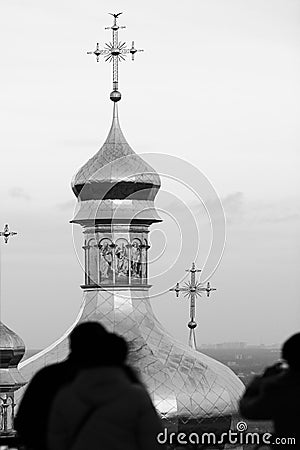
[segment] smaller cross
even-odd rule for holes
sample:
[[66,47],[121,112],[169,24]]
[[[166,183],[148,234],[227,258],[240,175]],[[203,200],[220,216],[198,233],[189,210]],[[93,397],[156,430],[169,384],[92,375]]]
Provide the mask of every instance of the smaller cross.
[[195,263],[193,263],[191,269],[187,269],[186,271],[191,273],[191,278],[189,282],[185,282],[183,287],[180,287],[179,283],[176,284],[175,288],[170,289],[170,291],[175,291],[177,297],[179,297],[179,293],[183,292],[185,296],[189,298],[190,302],[190,321],[188,322],[188,326],[190,330],[189,337],[189,344],[192,348],[196,349],[196,344],[195,329],[197,326],[195,319],[195,312],[196,306],[195,301],[198,296],[201,296],[201,292],[206,292],[208,298],[211,292],[216,290],[216,288],[212,288],[208,281],[205,288],[202,282],[196,281],[196,272],[201,272],[201,270],[196,268]]
[[10,237],[15,235],[18,233],[9,230],[9,225],[5,223],[4,230],[0,232],[0,236],[4,238],[4,243],[6,243],[7,244]]

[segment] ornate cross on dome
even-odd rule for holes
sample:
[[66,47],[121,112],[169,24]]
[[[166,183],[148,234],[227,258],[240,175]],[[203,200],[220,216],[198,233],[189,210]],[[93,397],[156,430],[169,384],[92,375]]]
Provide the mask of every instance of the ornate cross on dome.
[[175,288],[170,289],[170,291],[175,291],[178,298],[180,292],[184,292],[184,295],[189,298],[190,302],[190,321],[188,322],[188,326],[190,330],[189,337],[189,344],[192,348],[196,349],[196,344],[195,329],[197,326],[195,319],[195,311],[196,307],[195,302],[196,298],[201,295],[202,292],[206,292],[208,298],[211,291],[215,291],[217,289],[211,287],[208,281],[206,287],[203,286],[203,283],[196,281],[196,272],[201,272],[201,270],[196,268],[193,262],[191,269],[187,269],[186,271],[191,273],[191,277],[189,282],[185,282],[183,287],[179,288],[179,283],[177,283]]
[[4,238],[4,242],[7,243],[10,237],[15,235],[18,233],[9,230],[9,225],[5,223],[4,230],[0,232],[0,236]]
[[135,53],[143,51],[136,49],[134,45],[134,41],[133,40],[131,48],[127,48],[127,44],[118,40],[118,30],[120,29],[127,28],[124,26],[118,26],[117,21],[118,17],[123,13],[112,14],[114,13],[108,13],[114,17],[114,21],[112,27],[106,27],[105,29],[112,29],[112,42],[106,43],[104,49],[100,49],[99,44],[97,42],[95,51],[91,52],[87,52],[87,54],[94,54],[98,63],[100,59],[100,55],[104,57],[105,61],[112,62],[113,64],[113,90],[110,95],[110,99],[115,102],[119,101],[121,98],[121,94],[118,90],[118,63],[125,60],[126,54],[132,54],[132,60],[134,60]]

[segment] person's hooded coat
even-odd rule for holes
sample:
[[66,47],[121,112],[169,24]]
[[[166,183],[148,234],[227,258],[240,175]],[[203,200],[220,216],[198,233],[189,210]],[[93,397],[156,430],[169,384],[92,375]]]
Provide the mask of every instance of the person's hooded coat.
[[[273,436],[271,441],[276,449],[280,450],[281,448],[300,449],[300,433],[299,429],[300,421],[299,403],[300,395],[300,371],[294,371],[288,369],[272,376],[257,376],[249,385],[240,401],[239,407],[242,417],[251,420],[272,420],[274,424],[275,436]],[[287,444],[280,444],[282,438],[295,439],[295,445]],[[278,438],[278,444],[274,441]]]
[[48,450],[81,450],[102,448],[101,450],[162,450],[156,439],[157,434],[162,431],[161,424],[150,398],[143,386],[130,381],[122,368],[118,367],[84,369],[71,384],[61,389],[54,400],[51,411],[48,432]]

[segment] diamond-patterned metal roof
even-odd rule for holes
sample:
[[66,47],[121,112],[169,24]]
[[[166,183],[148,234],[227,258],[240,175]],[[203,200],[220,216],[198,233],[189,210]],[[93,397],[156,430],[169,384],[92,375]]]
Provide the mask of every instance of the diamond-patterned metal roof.
[[[237,376],[227,367],[215,360],[176,341],[161,324],[154,314],[146,291],[127,291],[127,295],[117,289],[107,290],[97,288],[85,291],[85,303],[76,323],[88,320],[98,321],[110,331],[121,335],[130,343],[130,351],[129,362],[136,368],[147,388],[157,409],[169,430],[180,432],[211,432],[222,423],[226,432],[230,426],[230,416],[236,413],[237,403],[244,390],[244,386]],[[57,344],[37,355],[27,362],[23,363],[22,374],[27,377],[39,368],[54,361],[61,360],[66,356],[68,339],[66,334]]]
[[25,345],[22,339],[13,331],[1,322],[0,323],[0,388],[1,392],[13,392],[25,384],[25,381],[19,372],[18,368],[18,364],[24,355],[25,351]]
[[117,108],[117,104],[114,104],[114,108],[112,125],[107,138],[104,144],[99,151],[81,167],[73,179],[72,186],[73,190],[77,196],[83,188],[88,192],[86,186],[93,185],[93,198],[95,198],[95,188],[97,192],[97,183],[99,186],[99,199],[103,197],[103,185],[109,183],[113,184],[121,182],[130,183],[134,183],[138,186],[137,190],[154,186],[160,188],[160,178],[156,171],[138,155],[132,149],[127,142],[121,130],[118,118]]

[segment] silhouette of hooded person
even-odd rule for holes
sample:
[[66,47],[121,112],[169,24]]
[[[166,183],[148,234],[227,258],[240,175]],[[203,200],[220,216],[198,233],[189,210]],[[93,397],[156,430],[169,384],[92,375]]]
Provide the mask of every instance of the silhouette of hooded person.
[[[267,368],[262,376],[255,377],[246,390],[239,404],[241,414],[244,418],[252,420],[272,420],[274,425],[275,436],[271,437],[274,448],[279,449],[283,448],[300,449],[300,345],[300,332],[287,339],[282,348],[282,358],[285,362],[279,362],[272,366]],[[294,443],[285,440],[290,438],[295,439]],[[275,439],[279,439],[276,444]]]
[[96,342],[100,350],[103,337],[108,333],[99,322],[84,322],[75,327],[72,331],[69,338],[70,346],[70,353],[67,359],[59,363],[47,366],[36,373],[28,385],[19,406],[15,420],[15,427],[22,442],[29,450],[47,450],[46,439],[47,427],[51,405],[56,394],[61,387],[74,379],[79,369],[78,362],[76,359],[80,348],[83,352],[92,342]]
[[157,436],[162,430],[161,422],[146,390],[141,383],[132,382],[131,376],[128,376],[126,365],[128,346],[124,338],[109,332],[102,340],[101,346],[97,345],[91,345],[83,352],[76,350],[76,358],[80,366],[80,371],[74,380],[59,391],[52,405],[48,430],[48,450],[81,450],[101,448],[101,450],[162,450],[162,446],[157,443]]

